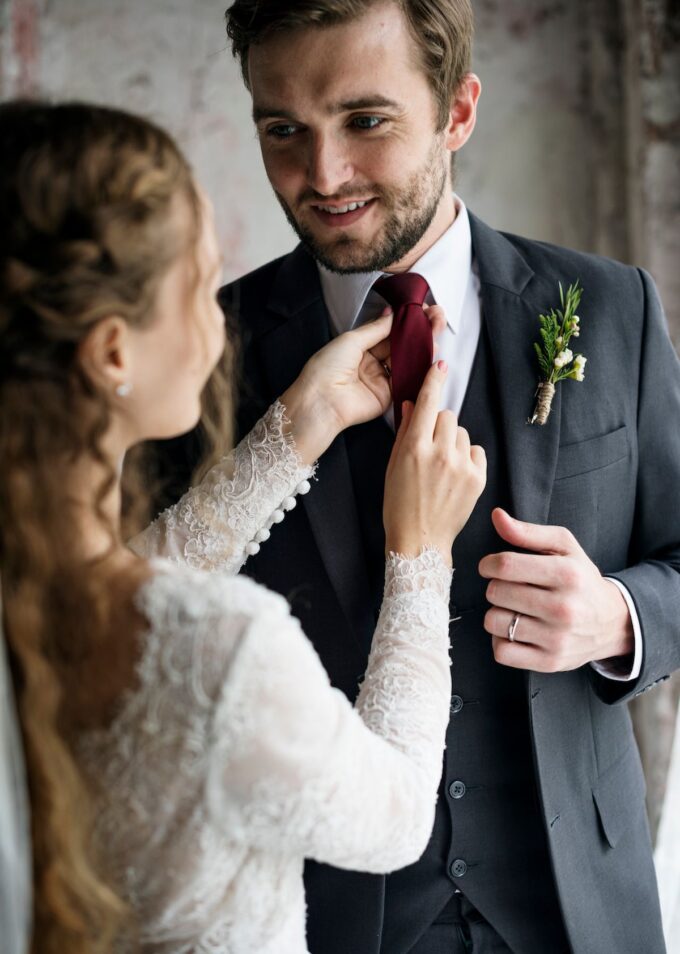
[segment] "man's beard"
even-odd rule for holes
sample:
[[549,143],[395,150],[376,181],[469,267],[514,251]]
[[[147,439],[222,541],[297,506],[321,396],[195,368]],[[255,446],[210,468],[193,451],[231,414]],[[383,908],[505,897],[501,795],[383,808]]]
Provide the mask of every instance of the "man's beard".
[[[436,141],[422,169],[413,175],[406,186],[397,191],[381,188],[375,184],[364,191],[376,196],[388,212],[384,226],[374,242],[367,246],[350,237],[343,237],[321,244],[307,227],[296,220],[292,211],[279,194],[275,193],[289,222],[303,244],[318,262],[328,270],[340,274],[383,271],[402,259],[416,246],[429,227],[435,216],[447,182],[447,168],[441,161],[441,145]],[[356,194],[356,190],[345,197],[350,198]],[[324,197],[313,195],[321,201]],[[344,196],[334,196],[340,200]]]

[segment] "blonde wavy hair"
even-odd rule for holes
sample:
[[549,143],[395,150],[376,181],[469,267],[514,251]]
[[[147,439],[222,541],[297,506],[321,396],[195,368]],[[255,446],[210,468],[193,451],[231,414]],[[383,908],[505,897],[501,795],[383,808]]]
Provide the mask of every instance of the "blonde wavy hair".
[[[91,846],[91,793],[73,755],[72,742],[79,720],[69,676],[107,634],[113,599],[95,565],[83,567],[64,495],[66,469],[82,454],[102,463],[106,475],[97,489],[97,513],[104,522],[102,503],[117,478],[100,449],[112,414],[107,394],[99,393],[78,363],[78,346],[98,320],[115,313],[137,327],[152,321],[157,285],[172,262],[198,239],[200,204],[190,168],[171,138],[151,123],[121,111],[77,103],[12,102],[0,106],[0,324],[0,569],[6,634],[18,699],[28,771],[32,821],[34,892],[33,954],[79,954],[110,950],[113,937],[128,918],[127,909],[99,868]],[[231,445],[231,347],[206,388],[201,433],[205,455],[217,456]],[[149,505],[146,466],[137,454],[126,466],[124,495],[140,524]],[[181,234],[170,209],[177,194],[186,197],[193,212],[191,234]],[[120,528],[108,526],[112,547],[120,543]]]

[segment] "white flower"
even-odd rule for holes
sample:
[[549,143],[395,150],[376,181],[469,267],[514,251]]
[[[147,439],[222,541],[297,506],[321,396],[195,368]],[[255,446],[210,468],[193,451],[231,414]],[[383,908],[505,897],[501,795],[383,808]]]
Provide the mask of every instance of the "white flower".
[[557,369],[561,369],[566,365],[573,360],[573,352],[569,349],[565,349],[560,352],[557,356],[554,361],[554,365]]
[[563,343],[563,338],[562,336],[558,336],[556,340],[556,343],[558,347],[561,347]]
[[577,381],[584,381],[584,370],[587,358],[580,354],[575,356],[573,369],[569,376],[570,377]]

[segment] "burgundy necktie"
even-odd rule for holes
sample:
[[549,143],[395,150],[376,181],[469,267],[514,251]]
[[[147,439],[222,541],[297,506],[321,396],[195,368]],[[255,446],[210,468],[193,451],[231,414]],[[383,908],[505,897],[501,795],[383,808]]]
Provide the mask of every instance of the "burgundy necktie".
[[393,307],[394,315],[390,340],[391,354],[390,361],[395,423],[396,430],[400,427],[402,402],[406,400],[415,402],[425,377],[433,361],[433,341],[431,324],[422,307],[430,288],[422,276],[412,273],[404,273],[381,278],[372,286]]

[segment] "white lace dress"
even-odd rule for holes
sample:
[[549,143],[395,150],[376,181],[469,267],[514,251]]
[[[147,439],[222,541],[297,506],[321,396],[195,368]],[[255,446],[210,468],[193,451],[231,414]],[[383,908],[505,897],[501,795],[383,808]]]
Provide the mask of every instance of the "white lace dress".
[[[106,866],[136,914],[142,951],[169,954],[300,954],[306,953],[303,860],[309,858],[339,867],[384,873],[416,861],[426,846],[432,826],[450,698],[448,607],[451,573],[434,549],[412,560],[390,556],[386,568],[385,595],[365,677],[355,707],[331,685],[320,660],[283,598],[236,574],[248,553],[267,537],[266,527],[294,504],[293,493],[306,491],[313,469],[303,466],[282,428],[283,407],[277,402],[231,455],[133,543],[133,549],[150,558],[154,573],[138,592],[138,604],[148,622],[141,649],[136,687],[124,696],[112,726],[83,736],[79,750],[84,767],[98,783],[96,838]],[[122,940],[120,951],[135,947]]]

